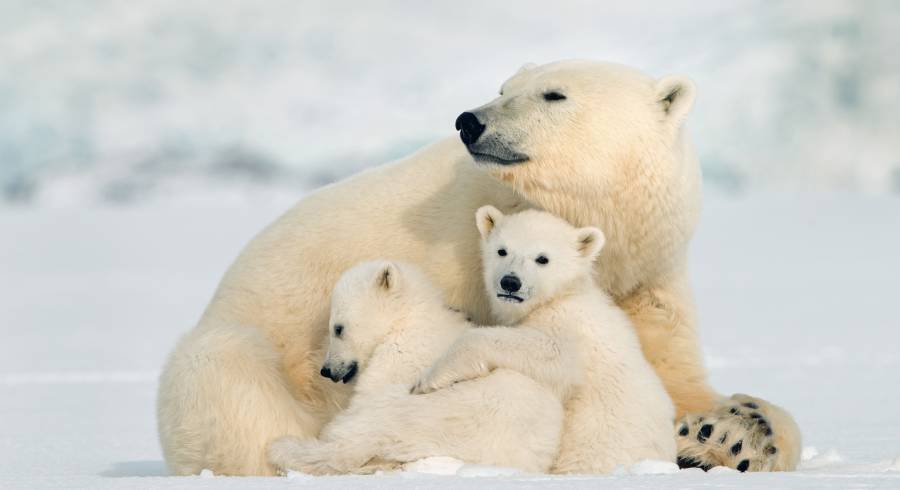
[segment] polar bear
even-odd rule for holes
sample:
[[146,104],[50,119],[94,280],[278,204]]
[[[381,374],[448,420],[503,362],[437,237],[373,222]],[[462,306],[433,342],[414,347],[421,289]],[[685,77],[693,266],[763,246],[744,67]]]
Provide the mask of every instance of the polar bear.
[[646,459],[676,461],[676,444],[673,436],[674,406],[658,376],[644,358],[636,334],[627,316],[592,280],[592,263],[606,241],[602,232],[594,227],[575,228],[551,214],[531,209],[507,216],[490,205],[477,210],[477,225],[482,236],[483,270],[494,317],[507,327],[485,327],[466,331],[415,386],[414,393],[439,393],[457,383],[479,378],[499,369],[517,370],[566,394],[564,401],[566,412],[561,448],[552,472],[559,473],[608,473],[618,465],[631,465]]
[[472,326],[462,314],[446,308],[440,292],[415,265],[372,260],[357,265],[341,276],[333,292],[328,347],[321,374],[337,382],[356,382],[349,406],[324,427],[317,439],[281,438],[269,446],[270,461],[278,468],[316,474],[367,473],[434,456],[449,456],[466,462],[515,468],[528,472],[548,472],[558,453],[563,422],[563,407],[557,392],[515,371],[498,369],[486,376],[421,397],[409,394],[414,381]]
[[[351,387],[332,383],[318,375],[325,353],[329,292],[342,272],[360,261],[386,257],[419,265],[434,280],[451,306],[470,313],[478,324],[494,323],[478,269],[479,251],[479,238],[470,218],[481,205],[490,204],[505,212],[539,207],[579,226],[597,226],[610,236],[595,263],[594,279],[631,318],[645,354],[673,398],[678,416],[716,416],[724,424],[735,401],[716,394],[708,384],[699,345],[687,275],[687,249],[699,214],[701,173],[683,124],[696,98],[693,83],[679,75],[656,79],[622,65],[588,61],[565,61],[524,68],[504,83],[497,98],[456,118],[459,137],[445,139],[399,161],[374,168],[310,194],[253,239],[228,270],[196,327],[180,340],[164,366],[159,385],[157,414],[161,447],[171,473],[196,474],[204,468],[228,475],[266,475],[276,471],[267,461],[265,449],[270,440],[286,434],[312,438],[347,403]],[[789,470],[799,458],[800,439],[794,425],[777,423],[791,417],[773,405],[757,403],[772,432],[743,445],[743,453],[764,454],[768,443],[778,447],[770,467]],[[684,450],[703,459],[700,464],[724,464],[694,434],[678,438]],[[771,417],[777,409],[784,417]]]

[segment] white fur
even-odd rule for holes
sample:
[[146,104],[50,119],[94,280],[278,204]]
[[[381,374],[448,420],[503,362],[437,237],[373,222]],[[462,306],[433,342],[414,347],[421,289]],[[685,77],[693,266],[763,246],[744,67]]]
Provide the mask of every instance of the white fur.
[[[565,401],[566,417],[560,453],[552,471],[560,473],[609,473],[618,465],[631,465],[645,459],[675,461],[676,450],[672,427],[675,409],[660,380],[644,357],[629,319],[591,279],[592,262],[603,246],[603,234],[595,228],[575,228],[551,214],[531,210],[507,216],[487,205],[476,213],[482,240],[485,282],[497,318],[509,327],[480,328],[466,333],[417,384],[416,393],[439,393],[448,386],[500,369],[517,370],[553,388]],[[498,278],[512,274],[521,280],[522,290],[511,293],[501,287]],[[546,264],[536,263],[537,256],[548,259]],[[521,301],[508,297],[514,293]]]
[[464,316],[445,307],[439,292],[415,266],[382,262],[364,262],[343,274],[333,293],[329,346],[324,365],[339,372],[336,379],[342,379],[351,365],[358,365],[360,373],[349,406],[324,427],[316,441],[289,437],[276,440],[269,449],[272,464],[284,470],[295,470],[313,474],[362,473],[435,456],[449,456],[471,463],[512,467],[531,472],[548,472],[558,453],[564,409],[554,393],[518,372],[500,369],[485,377],[456,385],[443,391],[424,396],[410,395],[411,384],[470,326]]
[[[679,90],[673,100],[671,86],[621,65],[583,61],[567,61],[526,68],[503,83],[503,95],[475,110],[487,127],[485,138],[514,142],[517,150],[530,156],[528,161],[508,167],[475,160],[455,135],[397,162],[377,167],[307,196],[252,241],[229,269],[197,326],[178,343],[165,366],[159,388],[158,416],[161,445],[169,468],[175,474],[197,474],[204,468],[230,475],[272,474],[275,469],[266,463],[265,448],[272,439],[286,434],[312,438],[347,401],[351,389],[318,376],[324,356],[329,293],[342,272],[357,262],[383,257],[414,263],[426,271],[450,305],[470,313],[478,324],[494,323],[483,289],[479,261],[478,234],[471,223],[475,210],[488,203],[506,212],[538,206],[578,226],[596,226],[608,233],[608,241],[597,260],[594,279],[632,317],[646,355],[666,385],[680,412],[710,410],[717,398],[706,382],[686,277],[686,250],[698,215],[700,192],[699,167],[681,121],[690,109],[694,90]],[[554,103],[542,100],[544,90],[561,90],[568,99]]]

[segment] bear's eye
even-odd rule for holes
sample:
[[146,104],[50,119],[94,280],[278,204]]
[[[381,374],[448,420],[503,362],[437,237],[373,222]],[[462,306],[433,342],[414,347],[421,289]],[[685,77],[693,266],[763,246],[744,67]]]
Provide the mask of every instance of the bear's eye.
[[544,92],[543,97],[545,101],[556,101],[565,100],[566,96],[559,92],[555,91]]
[[549,259],[545,256],[543,255],[539,255],[535,260],[538,264],[543,265],[545,265],[549,263]]
[[507,252],[505,248],[502,248],[497,250],[497,252],[499,256],[503,257],[507,255]]
[[344,329],[343,325],[338,324],[334,326],[334,336],[340,338]]

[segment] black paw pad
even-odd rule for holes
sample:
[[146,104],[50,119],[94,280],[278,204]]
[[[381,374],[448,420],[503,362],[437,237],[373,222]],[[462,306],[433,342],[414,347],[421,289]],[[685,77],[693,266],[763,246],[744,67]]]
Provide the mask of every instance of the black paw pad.
[[738,441],[738,442],[731,446],[730,450],[732,455],[737,455],[741,452],[742,448],[742,440]]
[[682,425],[679,431],[679,435],[682,436],[687,436],[689,432],[688,426],[685,424],[686,425]]
[[751,402],[747,402],[742,404],[745,407],[752,409],[757,409],[759,408],[758,404]]
[[711,435],[714,429],[713,425],[709,424],[705,424],[699,429],[697,436],[698,441],[702,443],[706,441]]
[[762,417],[762,415],[758,413],[751,413],[750,416],[751,418],[756,419],[761,419]]
[[712,465],[704,464],[700,461],[693,458],[687,457],[678,457],[676,461],[680,469],[695,468],[700,468],[704,471],[709,471],[712,467]]
[[745,472],[748,470],[749,466],[749,460],[745,459],[740,462],[736,467],[737,470],[741,472]]

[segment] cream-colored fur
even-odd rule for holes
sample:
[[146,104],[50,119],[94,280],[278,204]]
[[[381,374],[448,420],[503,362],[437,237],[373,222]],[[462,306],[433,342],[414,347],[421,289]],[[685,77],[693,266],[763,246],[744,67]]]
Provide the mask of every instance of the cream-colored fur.
[[329,347],[322,371],[336,381],[356,382],[349,407],[327,424],[316,439],[301,439],[291,436],[276,440],[269,449],[270,461],[278,468],[314,474],[366,473],[432,456],[449,456],[471,463],[512,467],[531,472],[548,472],[558,453],[563,420],[562,403],[552,391],[518,372],[500,369],[484,377],[425,396],[413,396],[409,391],[415,380],[442,355],[452,343],[471,327],[463,315],[445,307],[440,293],[414,265],[379,261],[362,263],[343,274],[333,292]]
[[[450,305],[473,314],[479,324],[493,323],[477,269],[479,240],[470,218],[481,205],[491,204],[506,212],[539,206],[578,226],[598,226],[610,235],[595,268],[594,280],[630,314],[646,355],[659,374],[680,412],[712,410],[717,397],[707,385],[686,280],[686,251],[698,214],[700,195],[699,167],[682,125],[694,98],[693,84],[680,76],[656,80],[624,66],[585,61],[566,61],[521,70],[504,84],[502,95],[474,111],[486,126],[483,140],[499,148],[514,147],[529,160],[515,165],[494,164],[480,156],[476,161],[457,137],[445,139],[397,162],[377,167],[308,195],[252,241],[228,271],[195,329],[179,342],[163,370],[159,391],[159,427],[163,453],[173,474],[194,474],[207,467],[220,474],[271,474],[275,470],[264,461],[267,442],[285,434],[312,438],[346,402],[350,390],[318,375],[325,352],[323,338],[328,317],[328,294],[340,274],[356,262],[383,257],[418,264],[438,285]],[[549,102],[541,97],[548,90],[562,91],[567,99]]]
[[[674,407],[658,377],[643,356],[630,320],[591,279],[591,264],[605,241],[602,233],[594,227],[577,229],[549,213],[532,210],[506,216],[489,205],[478,211],[478,221],[482,236],[484,279],[495,317],[508,327],[487,327],[467,331],[416,384],[415,393],[438,393],[460,381],[476,379],[497,369],[517,370],[554,388],[562,397],[566,411],[561,449],[552,471],[559,473],[607,473],[619,465],[630,465],[645,459],[675,461],[676,449],[672,433]],[[503,285],[510,277],[518,281],[513,287]]]

